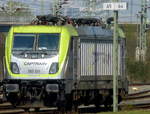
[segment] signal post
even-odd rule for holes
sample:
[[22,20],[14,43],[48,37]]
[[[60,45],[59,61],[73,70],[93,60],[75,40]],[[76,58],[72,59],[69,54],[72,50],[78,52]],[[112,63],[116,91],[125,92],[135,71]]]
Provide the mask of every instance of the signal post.
[[114,26],[113,31],[114,29],[113,34],[113,112],[117,112],[118,110],[118,70],[119,72],[118,67],[118,10],[126,10],[127,8],[127,3],[123,2],[118,2],[118,0],[113,0],[113,2],[111,3],[104,3],[103,5],[103,9],[106,10],[112,10],[114,13]]

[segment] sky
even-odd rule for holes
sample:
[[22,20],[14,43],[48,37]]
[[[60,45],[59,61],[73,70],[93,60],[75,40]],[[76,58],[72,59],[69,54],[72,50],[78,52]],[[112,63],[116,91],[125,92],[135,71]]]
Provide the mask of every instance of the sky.
[[[48,14],[52,13],[52,9],[53,3],[54,0],[0,0],[0,5],[6,4],[6,2],[11,1],[16,1],[20,2],[24,4],[27,4],[30,8],[33,14],[35,15]],[[121,2],[127,2],[128,6],[128,9],[123,11],[119,11],[119,21],[122,22],[138,22],[137,15],[141,8],[141,0],[118,0]],[[64,5],[62,9],[64,13],[63,14],[63,15],[67,15],[71,16],[74,12],[72,11],[74,11],[79,14],[73,15],[73,16],[80,17],[85,16],[85,12],[82,11],[89,8],[88,4],[88,0],[68,0],[69,2],[69,4],[68,5]],[[104,18],[104,19],[112,16],[113,15],[112,11],[96,11],[98,12],[92,15],[93,16],[100,17]],[[110,2],[113,0],[97,0],[97,4],[95,9],[101,9],[102,7],[102,3],[105,2]],[[69,12],[68,10],[72,9],[70,8],[77,8],[74,10]],[[148,0],[148,6],[150,6],[150,1]],[[148,13],[149,11],[150,9],[148,9]],[[148,16],[150,17],[149,14]],[[79,9],[79,13],[78,11]]]

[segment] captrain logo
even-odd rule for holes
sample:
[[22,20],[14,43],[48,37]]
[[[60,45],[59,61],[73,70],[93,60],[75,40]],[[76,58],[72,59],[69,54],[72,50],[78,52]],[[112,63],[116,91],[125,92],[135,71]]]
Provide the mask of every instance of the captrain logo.
[[38,62],[24,62],[24,65],[47,65],[47,63],[43,62],[44,63]]

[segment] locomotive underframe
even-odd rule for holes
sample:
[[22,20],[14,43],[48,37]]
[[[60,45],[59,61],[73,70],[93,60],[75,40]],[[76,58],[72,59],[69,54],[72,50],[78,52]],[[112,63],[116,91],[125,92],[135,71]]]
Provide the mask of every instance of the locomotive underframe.
[[[5,80],[3,83],[3,87],[5,91],[5,95],[8,101],[9,101],[15,106],[30,108],[32,107],[36,108],[43,107],[55,107],[53,106],[60,107],[68,107],[77,106],[82,104],[86,105],[95,104],[96,106],[103,105],[112,105],[113,101],[112,96],[113,94],[112,89],[112,80],[106,80],[102,79],[104,80],[97,80],[96,82],[91,80],[83,80],[78,83],[74,83],[74,87],[71,92],[72,93],[66,93],[67,82],[65,82],[65,80],[19,80]],[[119,103],[126,94],[126,90],[124,87],[125,87],[121,81],[119,81],[119,86],[118,93],[119,99]],[[48,87],[49,84],[49,89]]]
[[[76,95],[76,100],[79,104],[79,105],[83,104],[86,105],[95,104],[98,108],[98,106],[103,105],[106,107],[111,106],[113,102],[113,81],[110,76],[110,79],[108,75],[107,79],[106,76],[102,76],[100,77],[95,81],[94,78],[92,81],[92,78],[93,77],[89,78],[84,77],[84,79],[80,80],[76,87],[75,91],[74,89],[74,94],[76,94],[75,97]],[[121,80],[121,78],[119,78],[118,85],[118,100],[119,104],[122,100],[122,98],[124,98],[127,94],[128,88],[127,88],[128,86],[124,84],[128,84],[127,83],[123,83]]]
[[63,80],[4,80],[3,83],[3,88],[5,92],[6,93],[4,93],[8,101],[9,101],[15,106],[33,107],[37,107],[52,106],[57,106],[64,102],[65,98],[65,81]]

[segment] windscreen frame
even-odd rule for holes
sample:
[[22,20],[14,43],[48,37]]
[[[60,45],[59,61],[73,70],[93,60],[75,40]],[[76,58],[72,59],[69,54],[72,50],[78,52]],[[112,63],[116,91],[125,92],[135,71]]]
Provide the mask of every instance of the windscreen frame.
[[[17,34],[18,36],[20,35],[20,36],[24,36],[24,35],[28,36],[28,35],[31,35],[31,36],[33,35],[34,36],[35,35],[34,42],[33,42],[33,49],[31,51],[34,51],[35,50],[35,51],[42,51],[42,50],[39,50],[39,36],[40,34],[57,34],[58,35],[58,43],[57,43],[57,49],[56,50],[45,50],[45,51],[56,51],[57,52],[59,51],[59,48],[60,48],[61,33],[14,33],[14,35],[13,35],[13,44],[12,44],[12,51],[17,51],[17,50],[14,50],[14,39],[15,39],[15,35]],[[23,51],[23,50],[20,50],[20,51]],[[18,35],[18,34],[20,34]]]

